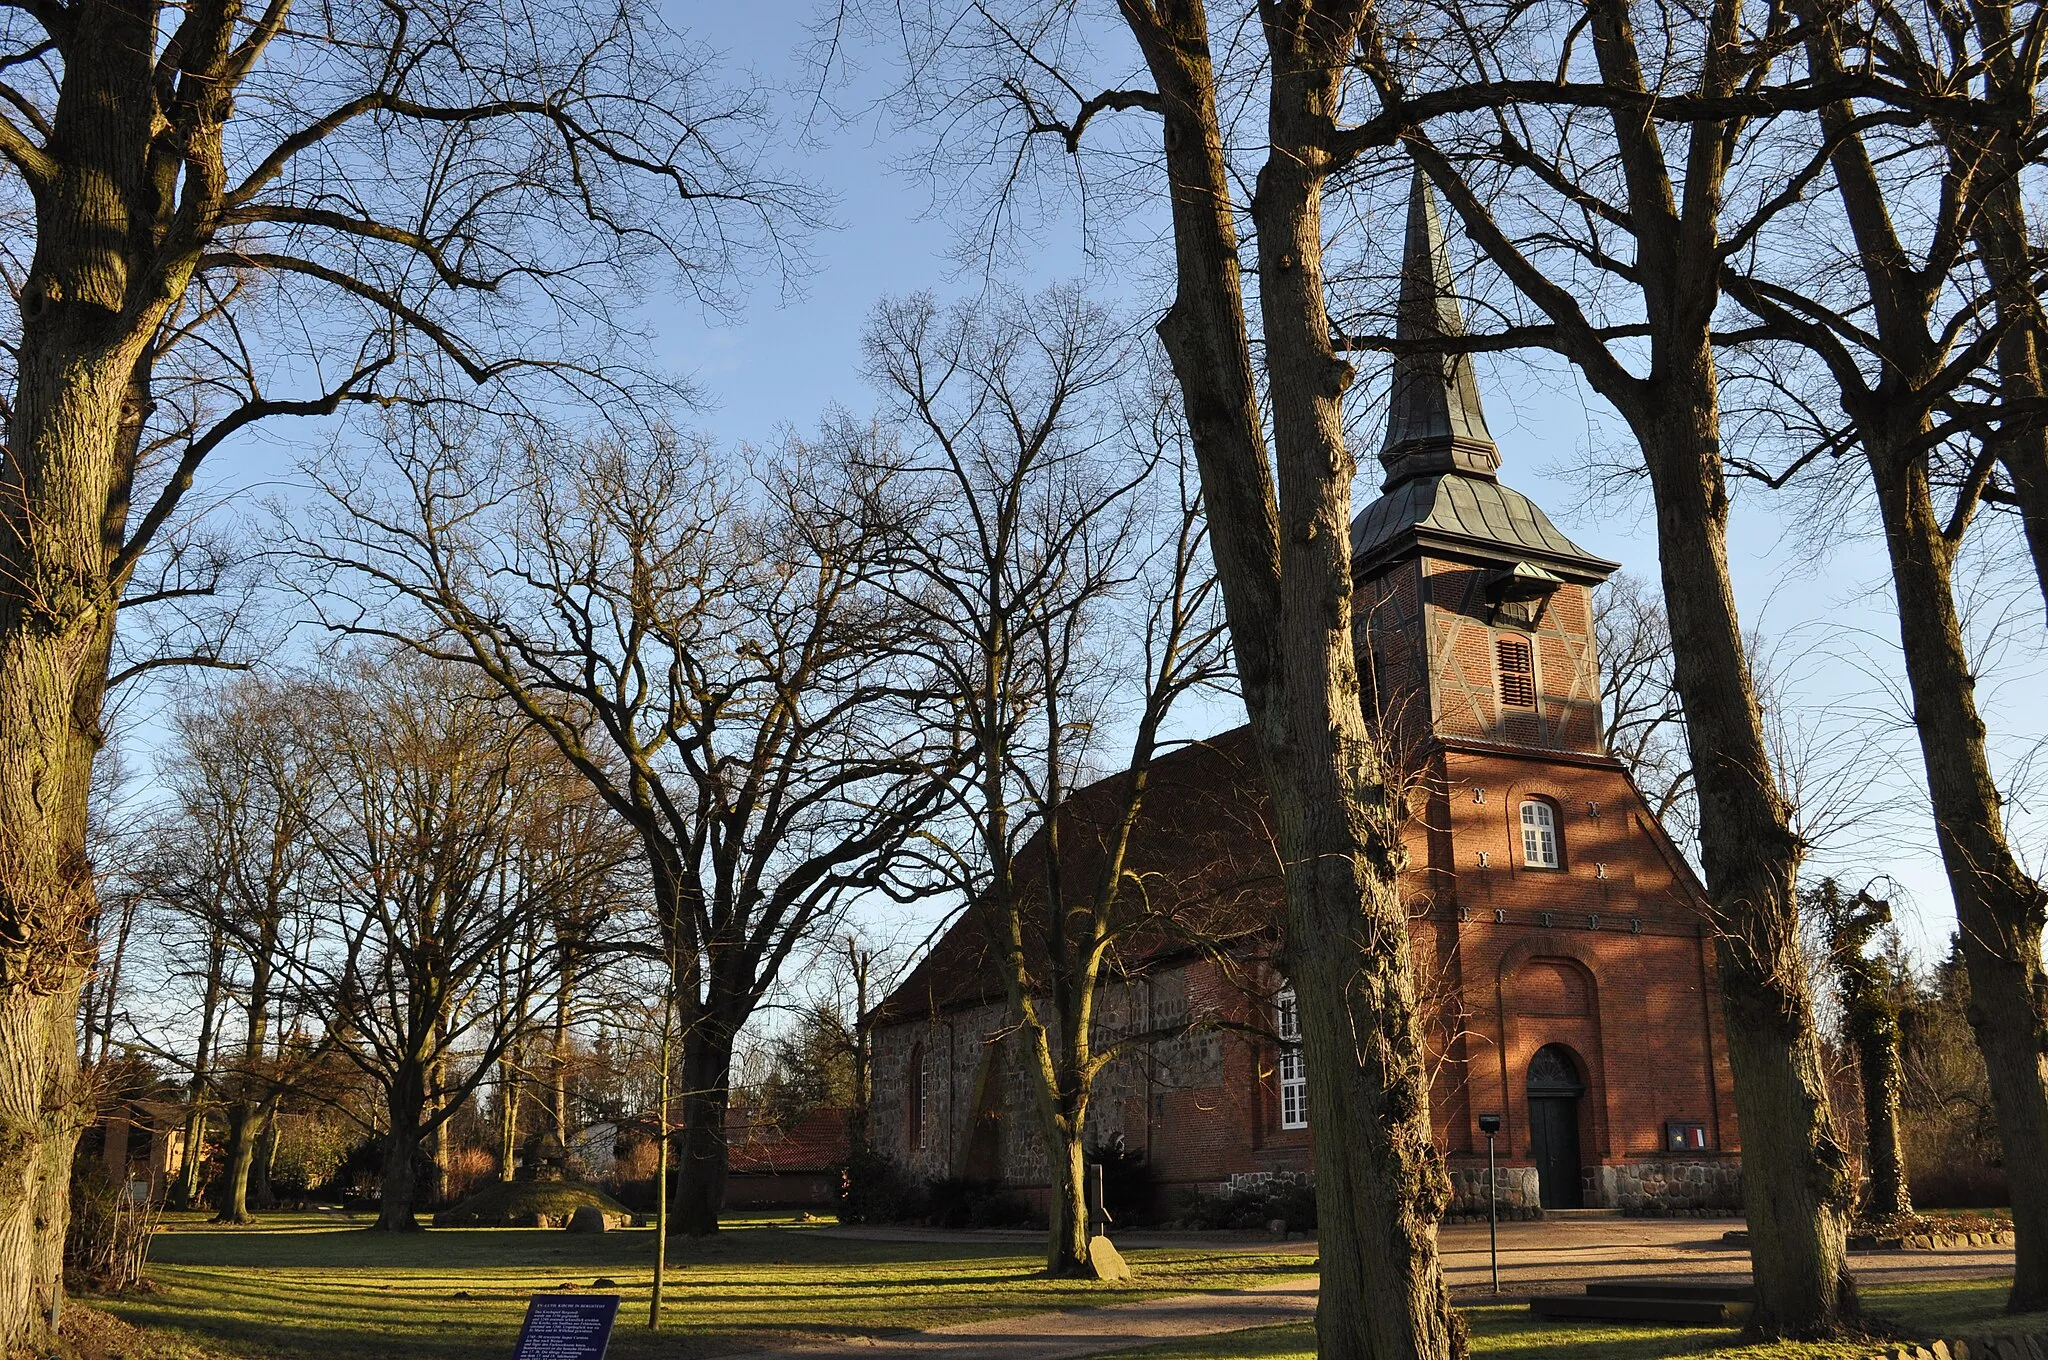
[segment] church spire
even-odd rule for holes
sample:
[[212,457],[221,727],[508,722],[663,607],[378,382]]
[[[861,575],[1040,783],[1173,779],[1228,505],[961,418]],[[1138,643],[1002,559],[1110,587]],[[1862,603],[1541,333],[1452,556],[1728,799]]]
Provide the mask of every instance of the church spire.
[[[1501,459],[1484,418],[1471,355],[1408,351],[1395,357],[1386,440],[1379,456],[1387,474],[1386,489],[1417,477],[1451,473],[1492,478]],[[1411,185],[1395,338],[1412,341],[1464,335],[1464,326],[1453,286],[1448,252],[1430,183],[1418,164]]]

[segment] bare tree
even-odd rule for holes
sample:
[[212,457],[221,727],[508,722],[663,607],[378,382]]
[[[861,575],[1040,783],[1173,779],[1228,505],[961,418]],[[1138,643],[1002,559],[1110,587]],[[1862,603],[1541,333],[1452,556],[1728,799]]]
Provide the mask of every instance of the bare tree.
[[[1860,451],[1883,530],[1912,710],[1939,845],[1957,914],[1995,1107],[2010,1164],[2017,1246],[2013,1308],[2035,1308],[2048,1301],[2048,984],[2040,953],[2048,891],[2026,870],[2009,840],[1953,576],[1955,561],[1995,468],[2024,454],[2009,430],[1980,443],[1969,438],[1968,390],[2006,348],[1997,318],[2023,325],[1967,263],[1981,216],[2006,199],[2004,171],[1974,138],[1938,138],[1932,126],[1873,121],[1847,99],[1820,109],[1818,121],[1830,152],[1829,196],[1801,236],[1730,275],[1730,293],[1766,325],[1813,354],[1844,417],[1827,433],[1822,448]],[[1806,62],[1824,81],[1882,54],[1902,64],[1904,44],[1925,84],[1943,84],[1974,52],[1941,11],[1879,2],[1866,15],[1804,10]],[[1936,471],[1945,451],[1964,445],[1957,488],[1944,506]],[[1928,200],[1928,213],[1906,218],[1893,205],[1918,195]],[[1918,47],[1919,34],[1952,49]],[[2032,417],[2006,411],[2015,427]]]
[[251,7],[215,0],[176,7],[116,0],[55,0],[10,8],[0,18],[0,158],[10,231],[0,257],[16,307],[5,338],[4,455],[0,455],[0,915],[7,1189],[0,1212],[0,1345],[28,1344],[55,1317],[70,1156],[80,1111],[72,1030],[93,915],[84,826],[117,606],[211,452],[261,420],[332,412],[350,401],[429,398],[457,374],[468,399],[495,399],[501,381],[546,365],[567,381],[594,381],[616,286],[652,267],[715,302],[735,262],[814,204],[760,170],[758,101],[717,88],[703,55],[663,28],[645,6],[344,0],[294,22],[288,0]]
[[[2040,4],[2007,0],[1971,0],[1954,12],[1923,4],[1880,2],[1866,9],[1871,52],[1913,89],[1941,92],[1968,102],[1959,115],[1935,120],[1932,127],[1976,181],[1969,233],[1992,296],[1997,323],[1996,388],[1992,419],[1984,433],[1987,451],[2006,475],[2005,486],[1986,476],[1981,494],[1986,503],[2013,505],[2020,515],[2044,605],[2048,605],[2048,314],[2041,302],[2041,268],[2024,197],[2024,178],[2040,161],[2041,135],[2048,128],[2039,93],[2048,65],[2048,53],[2035,36],[2048,20]],[[1967,82],[1948,80],[1943,72],[1966,67],[1978,78]]]
[[[1097,1077],[1145,1034],[1107,1034],[1099,1008],[1103,987],[1124,975],[1120,949],[1133,932],[1174,928],[1177,884],[1148,884],[1127,858],[1172,710],[1188,692],[1218,683],[1227,660],[1212,580],[1203,571],[1199,497],[1173,474],[1183,450],[1170,406],[1134,412],[1146,397],[1127,378],[1144,356],[1077,288],[1062,287],[1032,297],[940,307],[927,295],[882,304],[868,327],[867,364],[892,419],[880,447],[853,456],[878,465],[891,492],[910,507],[892,546],[903,592],[942,667],[968,767],[934,837],[952,853],[930,857],[938,882],[968,905],[1003,978],[1053,1175],[1047,1265],[1053,1276],[1095,1275],[1084,1186],[1087,1121]],[[1076,798],[1105,761],[1125,773]],[[1127,723],[1132,731],[1126,755],[1109,734]]]
[[[1449,1199],[1449,1181],[1431,1138],[1427,1061],[1401,886],[1402,775],[1365,719],[1354,647],[1350,526],[1356,458],[1345,437],[1345,397],[1354,371],[1336,352],[1326,293],[1323,210],[1329,185],[1396,138],[1412,117],[1405,109],[1364,128],[1341,124],[1357,63],[1376,54],[1370,5],[1358,0],[1292,0],[1210,15],[1202,0],[1120,0],[1103,15],[1063,1],[997,8],[968,1],[887,14],[910,56],[903,101],[962,163],[990,167],[998,185],[990,222],[1008,223],[1045,158],[1070,155],[1107,138],[1120,187],[1148,189],[1171,206],[1171,299],[1157,327],[1179,385],[1241,692],[1273,804],[1287,880],[1288,928],[1282,963],[1296,990],[1318,1134],[1316,1192],[1325,1233],[1318,1347],[1326,1358],[1460,1355],[1464,1337],[1445,1290],[1434,1230]],[[1117,141],[1112,114],[1136,112],[1157,121],[1158,142]],[[1250,223],[1257,266],[1247,270],[1245,224]],[[1247,275],[1256,280],[1256,327],[1248,304]],[[1108,33],[1128,42],[1101,61]]]
[[340,1051],[373,1082],[383,1097],[384,1158],[379,1229],[415,1230],[416,1182],[422,1147],[491,1073],[508,1044],[540,1021],[555,968],[504,975],[495,968],[507,942],[565,916],[579,918],[624,905],[617,872],[629,849],[610,818],[589,816],[589,789],[561,763],[551,743],[497,696],[464,689],[469,673],[445,663],[389,656],[361,656],[313,695],[317,710],[306,734],[326,755],[319,778],[325,813],[307,829],[329,910],[321,942],[302,963],[303,985],[320,1000]]
[[[1539,345],[1564,355],[1631,428],[1655,506],[1663,591],[1686,736],[1743,1139],[1744,1190],[1760,1296],[1751,1327],[1766,1335],[1826,1336],[1853,1322],[1857,1305],[1844,1254],[1854,1189],[1832,1108],[1798,927],[1796,879],[1804,847],[1776,772],[1728,567],[1719,340],[1723,270],[1826,169],[1826,150],[1778,130],[1772,116],[1828,96],[1783,74],[1791,18],[1779,7],[1721,0],[1705,9],[1599,1],[1571,17],[1504,6],[1432,7],[1418,40],[1397,47],[1383,30],[1367,39],[1365,71],[1383,118],[1400,121],[1403,145],[1450,202],[1491,278],[1511,290],[1501,304],[1513,325],[1447,340],[1441,347],[1469,352]],[[1351,338],[1359,349],[1397,349],[1386,336]]]
[[839,510],[859,493],[801,457],[771,462],[749,477],[699,444],[664,436],[643,444],[558,439],[545,433],[504,447],[495,460],[427,436],[394,444],[396,494],[386,499],[365,483],[330,481],[337,521],[301,546],[360,607],[329,614],[333,627],[391,635],[420,652],[474,670],[542,729],[637,840],[662,939],[657,954],[676,963],[684,1125],[676,1211],[679,1230],[696,1236],[716,1231],[728,1153],[724,1133],[734,1040],[794,952],[828,928],[850,895],[885,885],[891,862],[940,794],[951,756],[924,702],[919,662],[876,580],[870,528]]
[[1624,763],[1652,813],[1682,847],[1696,842],[1691,769],[1682,707],[1673,678],[1673,660],[1669,626],[1661,600],[1638,579],[1624,572],[1613,576],[1594,593],[1594,631],[1605,685],[1604,748]]
[[241,1035],[232,1047],[202,1034],[201,1045],[213,1050],[194,1063],[195,1098],[218,1098],[226,1104],[226,1164],[214,1198],[219,1222],[251,1222],[249,1192],[258,1147],[293,1079],[274,1043],[291,1040],[289,1024],[278,1034],[297,953],[307,942],[312,893],[311,829],[321,810],[316,806],[318,755],[293,723],[304,714],[287,682],[251,677],[223,689],[207,692],[176,715],[177,745],[167,771],[193,860],[187,871],[190,882],[166,904],[191,916],[201,933],[221,941],[225,955],[222,979],[231,1007],[241,1012]]

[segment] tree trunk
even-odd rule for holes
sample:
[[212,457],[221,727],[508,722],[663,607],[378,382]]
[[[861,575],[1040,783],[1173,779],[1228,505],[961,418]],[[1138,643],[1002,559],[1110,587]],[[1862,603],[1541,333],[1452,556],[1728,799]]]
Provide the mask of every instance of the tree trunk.
[[[1973,238],[1996,299],[1998,322],[2004,327],[1997,353],[2001,400],[2026,408],[2048,399],[2048,325],[2034,283],[2035,273],[2022,188],[2025,156],[2015,145],[2034,135],[2031,128],[1992,125],[1984,137],[1980,173],[1992,182],[1975,219]],[[2009,477],[2044,605],[2048,607],[2048,415],[2037,411],[2019,419],[2003,419],[1987,445]],[[1971,5],[1985,55],[1988,97],[2032,115],[2035,93],[2024,85],[2011,31],[2011,7],[2001,0]],[[1946,135],[1975,139],[1958,129]]]
[[264,1120],[264,1105],[247,1095],[230,1105],[228,1116],[228,1134],[223,1173],[218,1185],[215,1223],[246,1224],[255,1221],[249,1206],[249,1189]]
[[273,913],[260,918],[256,941],[250,952],[251,972],[243,1047],[243,1069],[238,1078],[242,1091],[230,1110],[226,1164],[217,1199],[216,1222],[239,1224],[253,1222],[248,1200],[250,1179],[259,1139],[273,1101],[258,1089],[270,1079],[265,1075],[270,993],[273,978],[276,918]]
[[1317,118],[1330,112],[1343,55],[1307,49],[1319,38],[1267,30],[1276,65],[1269,122],[1277,147],[1258,183],[1261,291],[1280,490],[1274,495],[1252,370],[1228,171],[1217,114],[1206,14],[1200,0],[1123,6],[1159,90],[1175,237],[1176,295],[1158,328],[1182,392],[1243,693],[1277,814],[1288,907],[1286,962],[1299,998],[1316,1132],[1318,1214],[1324,1226],[1318,1340],[1324,1360],[1402,1360],[1462,1355],[1465,1337],[1443,1284],[1434,1228],[1448,1199],[1448,1180],[1430,1137],[1427,1088],[1404,908],[1399,897],[1400,840],[1386,774],[1365,727],[1350,631],[1349,484],[1353,463],[1342,436],[1340,400],[1351,373],[1332,354],[1321,292],[1320,167],[1304,158]]
[[1725,533],[1727,499],[1720,459],[1716,380],[1703,335],[1690,381],[1666,386],[1703,395],[1700,405],[1637,412],[1631,423],[1640,439],[1655,495],[1663,585],[1673,641],[1675,683],[1683,702],[1698,794],[1701,850],[1712,914],[1742,1146],[1743,1185],[1758,1298],[1750,1327],[1761,1335],[1816,1339],[1838,1333],[1857,1313],[1854,1285],[1846,1269],[1846,1239],[1856,1191],[1829,1102],[1822,1049],[1800,946],[1796,890],[1800,849],[1767,752],[1727,568]]
[[0,1284],[0,1355],[30,1350],[56,1314],[62,1297],[62,1252],[68,1218],[71,1163],[77,1135],[90,1116],[78,1079],[74,1030],[81,991],[76,983],[45,993],[17,987],[0,992],[0,1130],[8,1138],[0,1164]]
[[1849,1021],[1863,1092],[1869,1184],[1862,1211],[1867,1219],[1884,1220],[1911,1215],[1912,1207],[1901,1138],[1900,1099],[1903,1080],[1897,1016],[1887,1008],[1858,1007],[1852,1001]]
[[847,943],[855,990],[855,1002],[852,1028],[854,1069],[853,1096],[848,1113],[848,1144],[850,1155],[857,1160],[867,1151],[870,1107],[872,1096],[872,1022],[869,1014],[868,979],[872,957],[859,949],[856,937],[849,935]]
[[278,1125],[274,1102],[266,1113],[261,1132],[257,1139],[248,1177],[247,1204],[252,1209],[268,1210],[276,1208],[276,1199],[271,1182],[271,1172],[278,1142]]
[[425,1064],[417,1059],[399,1063],[386,1096],[389,1130],[386,1136],[382,1188],[377,1230],[389,1232],[413,1232],[422,1229],[414,1214],[417,1191],[417,1164],[422,1138],[421,1128],[427,1100]]
[[1323,1299],[1318,1311],[1319,1354],[1326,1357],[1439,1357],[1462,1349],[1443,1278],[1435,1230],[1449,1199],[1449,1180],[1432,1140],[1428,1078],[1400,879],[1404,863],[1396,787],[1383,744],[1365,726],[1351,615],[1350,490],[1356,469],[1344,433],[1343,397],[1353,372],[1332,350],[1322,267],[1323,131],[1338,114],[1346,50],[1324,50],[1325,35],[1280,25],[1268,11],[1267,43],[1273,54],[1269,123],[1275,149],[1260,174],[1252,209],[1258,228],[1260,295],[1278,486],[1284,703],[1257,721],[1287,864],[1288,935],[1281,959],[1298,996],[1316,1132],[1318,1220],[1356,1227],[1325,1242],[1322,1257]]
[[[199,1203],[204,1163],[205,1137],[209,1123],[208,1110],[212,1060],[220,1009],[226,961],[226,940],[217,929],[209,937],[207,970],[199,1028],[188,1089],[188,1111],[184,1126],[184,1160],[177,1185],[169,1199],[179,1207],[194,1207]],[[217,913],[220,903],[217,896],[213,904]]]
[[1845,903],[1833,878],[1827,878],[1808,897],[1829,930],[1829,946],[1840,995],[1843,1037],[1855,1057],[1865,1118],[1866,1171],[1870,1183],[1858,1210],[1862,1219],[1881,1223],[1912,1214],[1901,1140],[1899,1111],[1902,1082],[1899,983],[1889,963],[1869,957],[1867,950],[1879,927],[1893,920],[1889,904],[1862,894]]
[[427,1108],[436,1118],[432,1129],[425,1139],[429,1155],[427,1164],[428,1182],[416,1199],[423,1204],[435,1209],[452,1202],[451,1167],[453,1148],[453,1132],[445,1112],[450,1103],[445,1087],[447,1060],[445,1055],[432,1069]]
[[[1002,925],[1009,941],[1002,953],[1018,1041],[1029,1046],[1026,1064],[1050,1175],[1046,1274],[1055,1278],[1093,1278],[1085,1200],[1085,1131],[1092,1084],[1086,1072],[1090,1065],[1088,1036],[1092,1021],[1093,978],[1052,977],[1050,990],[1060,1032],[1056,1038],[1047,1028],[1041,1008],[1047,1000],[1031,994],[1035,974],[1026,961],[1021,914],[1013,906]],[[1048,850],[1047,880],[1057,880],[1056,851]],[[1065,904],[1055,901],[1048,904],[1048,919],[1057,919]],[[1059,952],[1061,941],[1048,940],[1047,952]],[[997,881],[1009,885],[1012,876],[1002,873]],[[1057,843],[1049,827],[1048,845]]]
[[386,1136],[379,1215],[375,1229],[387,1232],[415,1232],[423,1230],[415,1215],[414,1204],[417,1188],[417,1162],[420,1140],[419,1132],[416,1126],[394,1130]]
[[517,1145],[517,1125],[520,1096],[518,1076],[512,1050],[509,1046],[505,1055],[500,1061],[500,1114],[498,1179],[503,1182],[512,1182],[516,1177]]
[[[112,956],[94,979],[91,995],[96,1014],[86,1037],[86,1060],[89,1066],[106,1063],[111,1049],[111,1037],[118,1010],[118,999],[127,948],[135,916],[136,902],[132,895],[124,894],[120,906]],[[100,921],[100,935],[104,937],[104,917]]]
[[133,439],[124,408],[135,350],[96,346],[88,335],[93,308],[30,304],[37,288],[51,285],[42,237],[28,290],[8,457],[0,462],[0,1150],[0,1354],[40,1346],[61,1298],[62,1248],[68,1219],[70,1166],[77,1133],[92,1117],[78,1073],[77,1019],[90,953],[94,893],[84,836],[91,767],[102,740],[99,718],[115,604],[102,525],[120,498],[116,474]]
[[552,1031],[551,1068],[551,1114],[557,1136],[567,1149],[571,1139],[568,1080],[570,1023],[572,1014],[573,992],[572,965],[565,949],[558,984]]
[[687,1032],[684,1045],[682,1101],[684,1120],[676,1179],[672,1231],[696,1238],[718,1232],[728,1161],[725,1121],[729,1092],[731,1058],[730,1041],[718,1042],[707,1033],[713,1023],[702,1017]]
[[1885,449],[1882,434],[1866,433],[1897,598],[1904,655],[1939,844],[1956,908],[1971,991],[1969,1018],[1984,1058],[2011,1186],[2016,1245],[2014,1288],[2008,1304],[2016,1312],[2048,1307],[2048,1020],[2043,1011],[2048,992],[2040,951],[2048,898],[2016,861],[2002,824],[2002,799],[1988,762],[1984,725],[1975,704],[1973,673],[1955,607],[1951,581],[1952,549],[1941,530],[1922,461]]
[[91,1118],[78,1080],[76,1024],[83,978],[90,961],[94,894],[85,838],[91,768],[104,737],[100,725],[108,656],[120,588],[112,567],[124,537],[136,447],[150,398],[143,355],[168,303],[183,292],[193,261],[157,256],[158,209],[176,211],[177,197],[145,179],[159,135],[155,101],[145,97],[160,48],[153,7],[88,4],[73,14],[48,146],[48,179],[35,192],[34,253],[16,298],[21,318],[0,483],[0,1150],[0,1354],[41,1346],[59,1303],[70,1167],[77,1132]]
[[179,1178],[169,1199],[172,1207],[189,1208],[198,1206],[204,1165],[205,1139],[209,1123],[208,1110],[204,1105],[195,1102],[188,1110],[183,1128],[184,1140],[184,1160],[180,1168]]
[[1095,1275],[1088,1251],[1090,1237],[1086,1198],[1085,1111],[1080,1118],[1065,1121],[1055,1141],[1050,1142],[1049,1232],[1047,1266],[1049,1276],[1091,1278]]

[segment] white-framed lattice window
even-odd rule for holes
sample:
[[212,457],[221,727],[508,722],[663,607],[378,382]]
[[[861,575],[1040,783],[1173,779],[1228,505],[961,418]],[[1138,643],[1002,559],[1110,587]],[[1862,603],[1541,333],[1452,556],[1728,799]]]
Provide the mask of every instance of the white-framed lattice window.
[[1299,1013],[1295,992],[1290,988],[1279,993],[1275,1005],[1276,1033],[1280,1042],[1277,1066],[1281,1128],[1286,1129],[1302,1129],[1308,1126],[1308,1101],[1305,1065],[1302,1051]]
[[1534,799],[1521,802],[1520,812],[1525,866],[1533,868],[1559,868],[1561,863],[1555,811],[1549,803]]

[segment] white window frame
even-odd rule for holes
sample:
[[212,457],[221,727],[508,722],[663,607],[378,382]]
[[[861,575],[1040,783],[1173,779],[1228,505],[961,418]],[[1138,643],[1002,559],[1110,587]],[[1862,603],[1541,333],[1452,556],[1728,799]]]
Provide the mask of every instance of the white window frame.
[[1538,799],[1524,799],[1520,806],[1519,818],[1521,827],[1524,865],[1530,868],[1557,869],[1562,867],[1561,844],[1555,809],[1546,801]]
[[1277,1066],[1279,1097],[1280,1127],[1289,1130],[1308,1128],[1308,1094],[1296,995],[1291,987],[1282,990],[1276,998],[1275,1010],[1276,1030],[1280,1043]]

